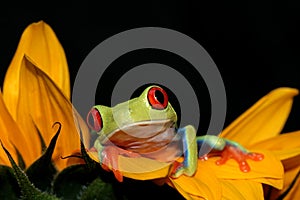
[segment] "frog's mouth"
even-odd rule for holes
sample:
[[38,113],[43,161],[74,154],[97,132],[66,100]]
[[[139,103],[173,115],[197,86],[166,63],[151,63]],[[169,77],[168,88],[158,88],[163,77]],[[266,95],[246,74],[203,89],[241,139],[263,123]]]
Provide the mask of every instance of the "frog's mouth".
[[150,153],[156,151],[165,147],[173,141],[176,140],[175,123],[170,120],[155,120],[153,121],[144,121],[138,122],[128,125],[126,125],[114,131],[108,135],[106,139],[103,140],[103,143],[106,144],[112,143],[112,144],[124,149],[127,150],[139,153]]

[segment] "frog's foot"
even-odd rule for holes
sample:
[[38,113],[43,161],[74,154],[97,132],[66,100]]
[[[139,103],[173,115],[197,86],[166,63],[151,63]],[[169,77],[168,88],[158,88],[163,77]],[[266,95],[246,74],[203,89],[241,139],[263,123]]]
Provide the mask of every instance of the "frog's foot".
[[[216,162],[217,165],[221,165],[226,163],[227,161],[228,160],[232,158],[233,159],[237,161],[239,165],[241,171],[245,172],[249,172],[251,170],[249,164],[247,163],[247,159],[250,159],[255,161],[259,161],[263,160],[264,156],[263,154],[258,153],[248,152],[244,151],[237,147],[230,145],[226,145],[222,151],[220,153],[221,158],[218,160]],[[204,155],[204,159],[207,159],[207,154],[206,157]]]
[[177,178],[181,175],[183,174],[184,170],[184,166],[183,162],[175,161],[174,162],[172,166],[171,171],[170,173],[172,178]]
[[196,168],[190,167],[192,166],[187,166],[183,160],[183,162],[175,161],[174,161],[170,172],[170,176],[173,178],[177,178],[183,174],[189,176],[190,176],[194,175]]
[[113,172],[116,179],[120,182],[124,181],[123,180],[123,176],[120,170],[119,171],[118,160],[119,155],[120,155],[133,158],[140,157],[140,154],[125,150],[116,146],[106,146],[101,152],[100,154],[101,158],[101,165],[104,170]]

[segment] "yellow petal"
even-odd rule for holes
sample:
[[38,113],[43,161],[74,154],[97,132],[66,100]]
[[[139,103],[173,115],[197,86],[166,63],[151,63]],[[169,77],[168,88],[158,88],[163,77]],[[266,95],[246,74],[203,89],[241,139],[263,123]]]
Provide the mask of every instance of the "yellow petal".
[[[289,188],[291,183],[295,179],[295,175],[299,172],[299,167],[297,170],[293,170],[293,172],[289,171],[285,175],[284,183],[284,187],[282,190],[278,190],[273,188],[268,188],[266,194],[268,194],[268,199],[282,199],[282,197],[279,198],[280,195],[284,195],[284,200],[289,200],[300,199],[300,189],[299,191],[300,183],[300,177],[297,178],[296,181],[291,189]],[[287,195],[286,193],[287,191]]]
[[[294,187],[290,190],[284,199],[287,200],[291,200],[300,199],[300,189],[299,191],[300,183],[300,178],[298,178],[295,183]],[[283,191],[285,191],[284,189]]]
[[295,178],[296,174],[299,172],[300,168],[300,131],[295,132],[282,134],[273,138],[263,141],[252,146],[255,146],[255,148],[262,148],[270,150],[281,160],[284,167],[284,185],[282,190],[280,191],[275,191],[275,194],[271,194],[273,195],[277,194],[278,195],[284,192],[290,185]]
[[196,174],[194,176],[190,177],[183,175],[178,178],[174,179],[170,178],[167,180],[169,180],[168,184],[178,190],[182,195],[184,197],[187,199],[208,199],[210,200],[221,199],[222,191],[222,189],[219,181],[215,175],[214,170],[207,166],[201,165],[201,161],[197,162],[199,163]]
[[256,143],[278,135],[281,131],[290,112],[294,96],[298,94],[298,90],[290,88],[279,88],[272,91],[268,94],[262,98],[239,117],[226,128],[222,133],[221,136],[238,142],[246,147],[248,147]]
[[[13,146],[10,142],[8,136],[10,133],[14,133],[12,129],[17,126],[12,119],[6,108],[6,107],[3,101],[2,94],[0,91],[0,114],[1,112],[0,119],[0,139],[3,144],[14,157],[15,160],[16,156],[16,153]],[[9,165],[9,161],[4,151],[1,146],[0,149],[0,164]],[[13,127],[12,125],[10,129],[10,124],[13,124]]]
[[53,158],[60,169],[66,166],[67,160],[62,160],[61,157],[70,155],[75,150],[80,149],[80,141],[77,123],[80,123],[84,135],[88,135],[88,129],[84,122],[74,109],[69,101],[55,84],[45,73],[35,66],[29,58],[25,57],[24,58],[21,65],[20,74],[20,94],[17,106],[17,121],[27,135],[31,142],[32,150],[39,154],[41,149],[38,135],[36,130],[32,126],[33,122],[39,130],[47,146],[58,128],[56,127],[52,128],[52,125],[56,122],[60,122],[62,126],[61,132],[58,139],[54,153]]
[[3,97],[6,104],[10,112],[14,119],[16,118],[16,105],[18,101],[19,95],[19,76],[20,68],[23,58],[25,54],[29,56],[39,67],[42,70],[51,77],[58,86],[63,91],[67,98],[71,97],[70,96],[70,84],[68,67],[64,51],[55,34],[49,25],[41,21],[39,22],[30,24],[24,31],[20,40],[18,47],[14,56],[6,73],[6,74],[3,86]]
[[[285,172],[284,177],[284,186],[282,190],[277,192],[277,194],[281,194],[285,192],[290,186],[296,177],[296,176],[300,170],[300,155],[299,155],[283,160],[282,161],[284,168]],[[299,187],[300,185],[300,177],[298,177],[296,182],[292,189],[289,193],[288,196],[291,197],[295,197],[293,198],[286,198],[289,199],[297,199],[300,197]],[[296,198],[297,196],[298,198]]]
[[119,162],[120,170],[123,174],[124,176],[135,179],[140,180],[147,180],[161,178],[165,177],[168,175],[170,167],[170,163],[165,163],[146,158],[141,157],[139,158],[130,158],[122,156],[119,157]]
[[263,190],[262,188],[262,184],[255,182],[247,180],[220,180],[222,188],[222,199],[225,199],[232,200],[230,199],[247,200],[252,199],[259,200],[263,200],[264,198]]
[[[296,132],[282,134],[273,138],[268,139],[254,145],[255,148],[272,150],[273,154],[277,156],[282,162],[284,169],[284,182],[283,189],[279,191],[274,189],[271,194],[272,198],[281,194],[287,190],[299,171],[300,171],[300,131],[294,131]],[[289,195],[293,196],[296,193],[300,196],[300,192],[297,193],[297,190],[294,189],[299,187],[299,185],[293,186],[293,191],[290,191],[293,195],[289,194]]]
[[[14,159],[15,160],[17,160],[17,155],[15,150],[15,146],[17,148],[21,155],[26,154],[24,153],[28,152],[28,157],[33,158],[33,156],[32,152],[28,151],[28,142],[27,138],[23,135],[19,128],[17,123],[13,120],[7,109],[5,105],[2,97],[2,93],[0,91],[0,114],[1,112],[0,119],[0,137],[1,141],[6,149],[8,149],[8,150]],[[0,164],[9,165],[10,165],[10,163],[7,157],[1,146],[0,149]]]
[[300,155],[300,131],[295,131],[295,132],[280,134],[280,135],[260,142],[253,145],[252,146],[251,148],[261,149],[272,150],[274,154],[278,156],[281,160],[287,159],[295,156]]
[[[126,177],[138,180],[146,180],[157,179],[166,177],[169,173],[169,170],[171,166],[171,163],[166,163],[143,157],[133,158],[126,157],[122,156],[119,156],[118,163],[120,172]],[[94,160],[97,162],[100,162],[98,157],[98,153],[94,152],[88,152],[89,156]]]
[[219,157],[211,158],[207,161],[202,161],[202,166],[211,168],[219,179],[238,179],[242,180],[246,179],[250,181],[256,181],[254,182],[264,183],[280,189],[283,187],[283,173],[284,175],[283,167],[279,159],[269,151],[258,151],[254,149],[253,152],[258,152],[264,154],[264,159],[261,161],[257,161],[247,160],[248,163],[252,171],[246,173],[241,171],[236,161],[231,159],[226,162],[225,164],[220,166],[215,164],[215,162]]
[[[19,126],[13,119],[7,109],[5,105],[2,97],[2,93],[0,91],[0,114],[1,112],[0,119],[0,138],[5,147],[10,153],[14,159],[15,160],[17,160],[17,156],[16,153],[15,148],[18,150],[21,155],[27,155],[23,158],[25,163],[25,164],[29,164],[27,160],[32,160],[36,157],[34,157],[34,152],[30,151],[28,151],[30,147],[30,140],[22,131]],[[6,154],[1,154],[5,152],[0,147],[1,160],[6,160],[2,163],[10,165],[10,163],[7,158]],[[25,158],[27,157],[28,159]]]
[[[203,167],[203,165],[198,165],[197,172],[193,177],[190,177],[183,175],[175,179],[167,178],[170,170],[170,163],[166,163],[160,162],[150,159],[141,157],[137,158],[130,158],[122,156],[119,156],[119,164],[120,170],[124,176],[130,178],[140,180],[151,180],[155,179],[166,178],[168,184],[173,187],[181,193],[181,195],[187,199],[221,199],[221,188],[219,183],[217,179],[214,175],[214,171],[207,166]],[[90,157],[94,159],[99,162],[97,153],[93,152],[89,152]]]

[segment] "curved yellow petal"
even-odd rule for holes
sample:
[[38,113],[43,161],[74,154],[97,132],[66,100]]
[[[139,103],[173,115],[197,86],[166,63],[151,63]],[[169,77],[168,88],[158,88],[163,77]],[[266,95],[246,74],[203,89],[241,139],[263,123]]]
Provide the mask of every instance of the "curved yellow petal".
[[171,164],[169,163],[165,163],[146,158],[141,157],[139,158],[131,158],[120,156],[119,158],[119,162],[120,170],[123,174],[126,178],[127,177],[139,180],[148,180],[167,177],[166,176],[168,175]]
[[[11,133],[13,133],[13,130],[9,130],[11,129],[17,126],[11,118],[11,117],[7,110],[2,97],[2,93],[0,91],[0,114],[1,112],[0,119],[0,139],[3,144],[11,153],[15,160],[16,156],[15,158],[16,153],[13,146],[10,142],[8,136]],[[0,151],[0,164],[7,165],[10,163],[4,151],[1,146]],[[11,125],[12,123],[12,125],[10,129],[9,123]]]
[[6,104],[10,112],[14,119],[16,118],[16,105],[18,101],[19,95],[19,74],[22,61],[25,54],[29,56],[39,67],[42,70],[53,80],[64,93],[69,100],[70,96],[70,84],[68,67],[64,51],[55,34],[49,25],[42,21],[30,24],[24,31],[20,40],[18,47],[14,56],[6,73],[3,86],[3,97]]
[[290,188],[292,182],[296,177],[296,175],[299,171],[299,167],[292,169],[285,172],[284,185],[283,189],[282,190],[278,190],[273,188],[267,188],[267,190],[266,194],[268,194],[268,199],[283,199],[278,197],[281,195],[283,195],[285,196],[284,200],[290,200],[299,199],[300,197],[300,189],[299,191],[300,183],[300,177],[297,178],[292,188]]
[[[300,171],[300,155],[298,154],[297,156],[291,157],[287,159],[282,160],[285,172],[284,175],[284,185],[282,190],[280,191],[276,191],[273,193],[277,194],[281,194],[285,192],[290,186]],[[296,182],[292,189],[288,194],[289,197],[295,197],[293,198],[286,198],[289,199],[298,199],[300,196],[300,192],[297,192],[298,189],[299,191],[300,181],[300,177],[298,177]]]
[[291,88],[279,88],[272,91],[262,98],[234,121],[221,133],[221,136],[238,142],[244,146],[247,147],[259,142],[275,136],[279,134],[283,127],[290,112],[294,96],[298,94],[298,90]]
[[[10,153],[14,159],[15,160],[17,160],[17,155],[15,149],[16,147],[22,156],[23,155],[27,152],[29,153],[26,155],[31,159],[34,157],[32,153],[33,152],[28,152],[28,141],[26,137],[24,137],[24,136],[20,130],[17,123],[15,122],[9,113],[5,105],[2,97],[2,93],[0,91],[0,139],[4,146]],[[1,146],[0,148],[0,164],[9,165],[10,167],[10,163],[5,152],[3,150]]]
[[264,154],[264,159],[261,161],[257,161],[247,160],[248,164],[250,165],[251,171],[246,173],[241,171],[236,161],[231,159],[226,162],[226,164],[220,166],[215,164],[215,161],[220,158],[216,157],[212,158],[206,161],[202,161],[201,165],[211,168],[215,173],[218,179],[232,179],[243,180],[248,179],[246,180],[267,184],[280,189],[283,187],[283,180],[284,172],[283,167],[279,159],[269,151],[258,151],[254,149],[253,151],[258,152]]
[[253,199],[258,200],[262,200],[264,199],[264,195],[262,185],[260,183],[247,180],[220,180],[220,181],[222,188],[222,199],[226,199],[230,200],[232,199],[245,200]]
[[183,175],[175,179],[171,178],[169,178],[167,183],[171,186],[178,190],[182,195],[184,197],[187,199],[205,199],[214,200],[221,199],[222,193],[223,192],[221,187],[220,182],[216,176],[214,170],[207,166],[201,165],[201,161],[198,161],[198,166],[196,174],[194,176],[190,177]]
[[252,145],[251,148],[262,149],[274,151],[272,152],[276,155],[277,155],[280,160],[282,160],[290,158],[295,156],[300,155],[300,131],[296,131],[294,132],[281,134],[275,137],[270,138]]
[[[123,156],[119,156],[118,163],[120,172],[126,177],[138,180],[149,180],[163,178],[167,177],[168,176],[171,165],[171,163],[166,163],[143,157],[133,158],[131,158]],[[99,163],[98,153],[96,152],[88,152],[89,156],[94,160]]]
[[[130,158],[122,156],[119,156],[119,170],[122,172],[123,176],[134,179],[139,180],[151,180],[165,178],[167,184],[176,189],[181,195],[187,199],[221,199],[221,189],[220,184],[216,176],[214,176],[214,171],[209,167],[199,164],[195,176],[190,177],[183,175],[175,179],[168,177],[170,171],[171,163],[165,163],[146,158],[141,157],[135,158]],[[99,162],[98,156],[96,152],[88,152],[91,158],[98,162]]]
[[[291,200],[300,199],[300,189],[299,191],[300,183],[300,179],[299,177],[296,181],[294,186],[288,193],[285,197],[284,200]],[[283,191],[285,191],[284,189]]]
[[[294,131],[296,132],[281,134],[278,136],[265,140],[254,145],[252,146],[256,148],[263,149],[272,150],[273,154],[275,155],[281,160],[284,167],[284,185],[282,190],[280,191],[273,191],[273,195],[277,195],[281,194],[285,191],[287,190],[287,189],[295,178],[300,169],[300,131]],[[300,187],[298,186],[300,185],[294,187],[293,189],[294,191],[290,193],[297,193],[297,192],[294,188]],[[299,194],[297,195],[300,195],[300,191]]]
[[62,128],[54,152],[53,158],[56,162],[57,166],[61,169],[67,165],[67,159],[64,160],[60,157],[71,155],[74,150],[80,149],[80,140],[78,123],[80,123],[80,127],[84,135],[88,135],[88,129],[83,120],[77,113],[70,102],[56,85],[45,73],[35,66],[31,60],[27,57],[24,57],[21,65],[20,74],[20,91],[16,120],[30,139],[32,148],[37,154],[40,154],[40,140],[36,130],[32,126],[33,122],[39,130],[47,146],[57,130],[57,127],[52,128],[52,125],[56,122],[61,122]]

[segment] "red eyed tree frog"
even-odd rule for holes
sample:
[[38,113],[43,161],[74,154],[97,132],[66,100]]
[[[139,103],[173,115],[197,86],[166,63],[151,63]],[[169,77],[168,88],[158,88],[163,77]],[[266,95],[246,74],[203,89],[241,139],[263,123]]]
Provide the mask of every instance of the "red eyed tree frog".
[[[138,97],[122,103],[118,104],[112,108],[101,105],[94,106],[87,115],[87,122],[90,128],[95,131],[99,135],[94,144],[94,148],[97,150],[100,162],[104,169],[113,171],[117,180],[122,181],[123,177],[118,167],[118,156],[121,155],[131,157],[138,157],[142,156],[164,162],[174,162],[174,170],[172,170],[172,177],[176,178],[183,174],[190,176],[194,174],[197,168],[198,149],[201,144],[209,145],[215,152],[218,152],[221,157],[216,164],[222,164],[231,158],[235,159],[239,164],[241,171],[248,172],[250,168],[245,159],[259,160],[263,159],[263,155],[249,152],[239,144],[230,140],[211,135],[201,136],[196,136],[196,130],[190,125],[177,129],[176,125],[177,119],[176,113],[169,101],[166,91],[159,87],[154,85],[145,89],[143,93]],[[183,155],[184,159],[182,163],[176,163],[175,160]],[[202,159],[207,159],[209,156],[203,156]]]

